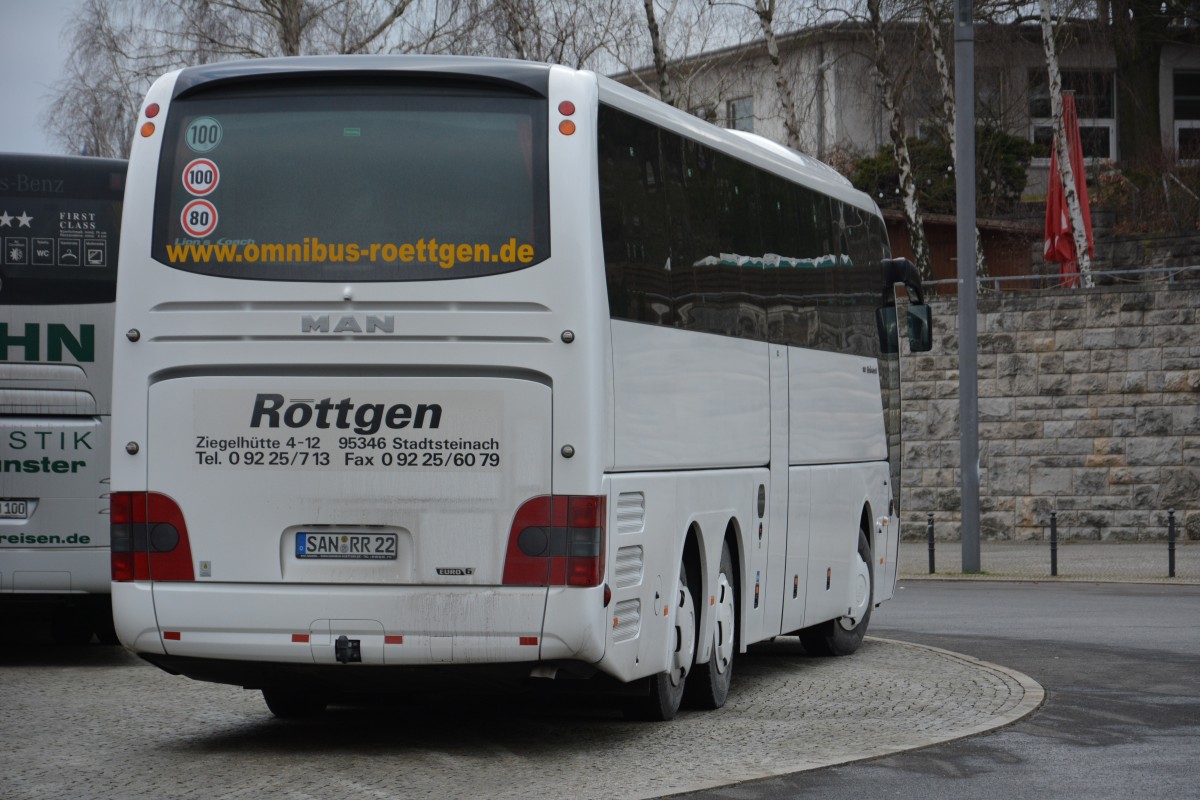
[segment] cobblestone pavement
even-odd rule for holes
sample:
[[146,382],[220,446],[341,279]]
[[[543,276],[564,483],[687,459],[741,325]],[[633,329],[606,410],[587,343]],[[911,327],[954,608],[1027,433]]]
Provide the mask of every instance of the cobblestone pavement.
[[[1142,543],[1060,542],[1057,551],[1057,577],[1051,578],[1051,551],[1048,541],[1026,542],[981,542],[980,562],[983,573],[970,579],[1092,581],[1185,584],[1200,584],[1200,543],[1184,540],[1177,543],[1175,577],[1170,579],[1167,541]],[[962,546],[960,541],[939,541],[935,543],[935,574],[928,573],[928,545],[926,541],[901,543],[899,559],[901,578],[961,578]]]
[[117,648],[0,649],[0,795],[7,800],[34,798],[196,800],[215,798],[408,798],[489,797],[638,798],[659,796],[889,754],[973,734],[1013,722],[1036,709],[1043,699],[1042,687],[1021,674],[947,651],[870,637],[853,658],[808,658],[794,638],[781,638],[738,657],[728,705],[716,712],[684,712],[671,724],[625,722],[610,701],[545,699],[491,693],[472,698],[424,696],[416,701],[365,708],[336,707],[317,721],[285,722],[272,718],[258,693],[169,676]]

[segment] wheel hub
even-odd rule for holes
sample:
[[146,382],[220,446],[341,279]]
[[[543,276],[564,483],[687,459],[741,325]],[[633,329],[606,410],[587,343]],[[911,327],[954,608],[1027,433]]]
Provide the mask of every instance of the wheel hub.
[[686,677],[686,673],[693,661],[695,646],[695,606],[688,587],[681,578],[679,586],[674,625],[676,646],[673,654],[670,675],[672,685],[678,686]]
[[734,599],[732,587],[726,574],[722,572],[718,578],[716,616],[713,638],[714,653],[713,658],[717,673],[724,674],[732,661],[734,646]]
[[852,586],[854,593],[851,614],[841,618],[839,622],[845,630],[853,630],[865,615],[870,601],[871,593],[871,582],[870,567],[859,552],[852,578]]

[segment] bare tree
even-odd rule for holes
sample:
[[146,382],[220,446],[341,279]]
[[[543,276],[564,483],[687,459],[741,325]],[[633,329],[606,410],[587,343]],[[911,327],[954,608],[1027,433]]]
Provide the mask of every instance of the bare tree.
[[923,278],[928,279],[932,277],[931,259],[916,191],[914,173],[905,134],[905,122],[894,82],[890,73],[891,61],[888,56],[884,27],[881,12],[881,0],[867,0],[870,33],[875,55],[875,69],[885,113],[889,121],[889,133],[896,164],[898,168],[906,223],[910,236],[915,262]]
[[1065,195],[1069,217],[1072,226],[1076,257],[1083,286],[1088,289],[1094,285],[1080,198],[1077,192],[1073,166],[1071,162],[1065,125],[1061,81],[1056,51],[1054,29],[1051,15],[1050,0],[1040,0],[1041,23],[1043,43],[1049,78],[1051,106],[1054,129],[1054,143],[1058,174],[1049,178],[1060,181]]
[[139,106],[153,79],[172,69],[224,59],[332,53],[435,52],[453,48],[471,22],[463,14],[463,0],[257,0],[87,0],[65,34],[68,55],[65,78],[55,86],[55,100],[45,122],[52,137],[69,151],[101,156],[127,157]]
[[650,94],[688,111],[700,105],[713,108],[725,99],[726,90],[744,77],[738,69],[746,53],[729,47],[746,41],[745,32],[738,24],[738,15],[717,7],[708,0],[640,0],[637,15],[641,20],[629,32],[633,35],[613,37],[613,62],[625,69],[629,82]]
[[[938,0],[922,0],[922,18],[928,34],[930,50],[932,54],[941,92],[943,133],[950,150],[951,164],[958,170],[956,138],[957,114],[954,83],[950,73],[941,31],[943,17],[938,4]],[[976,272],[979,277],[988,276],[988,271],[979,231],[976,226],[975,234]]]
[[616,42],[626,37],[634,21],[631,5],[623,0],[595,0],[589,3],[577,3],[566,0],[487,0],[470,12],[475,19],[475,44],[459,51],[562,64],[578,68],[603,69]]
[[676,105],[676,96],[669,72],[665,48],[657,19],[653,0],[643,0],[648,32],[650,37],[655,71],[658,82],[658,95],[660,100],[671,105]]
[[793,80],[786,69],[781,54],[776,33],[776,16],[778,8],[776,0],[754,0],[750,3],[728,2],[721,0],[709,0],[710,4],[715,7],[724,5],[751,12],[754,14],[774,77],[784,126],[786,144],[793,149],[800,150],[804,149],[802,137],[802,126],[797,110]]
[[779,96],[788,146],[798,150],[803,149],[801,135],[801,124],[797,113],[796,104],[792,83],[784,69],[774,28],[776,9],[776,0],[755,0],[754,9],[762,31],[769,60],[774,70],[776,86]]

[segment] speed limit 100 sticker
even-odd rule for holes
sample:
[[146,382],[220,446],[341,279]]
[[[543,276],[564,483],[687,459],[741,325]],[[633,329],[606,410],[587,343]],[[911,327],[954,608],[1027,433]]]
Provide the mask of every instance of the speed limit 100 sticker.
[[182,227],[186,233],[195,238],[202,238],[212,233],[217,226],[218,216],[216,208],[211,202],[201,199],[197,199],[185,204],[181,216]]
[[190,194],[200,197],[210,194],[218,185],[220,176],[218,167],[212,160],[205,158],[198,158],[189,162],[184,169],[182,178],[184,187]]

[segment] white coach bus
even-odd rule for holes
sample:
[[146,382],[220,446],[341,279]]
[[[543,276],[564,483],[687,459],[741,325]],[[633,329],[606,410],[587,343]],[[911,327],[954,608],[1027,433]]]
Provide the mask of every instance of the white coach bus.
[[109,533],[109,438],[111,397],[113,320],[119,234],[126,165],[122,160],[74,157],[0,154],[0,415],[0,602],[2,606],[54,605],[53,636],[61,643],[81,643],[98,632],[103,640],[113,641],[110,598]]
[[[915,280],[890,254],[876,205],[819,162],[723,131],[590,72],[523,62],[437,57],[327,57],[228,63],[186,69],[160,78],[149,91],[132,151],[118,291],[113,466],[113,598],[119,639],[135,652],[169,672],[259,689],[277,716],[315,713],[344,691],[399,690],[415,665],[474,675],[468,664],[536,679],[590,679],[620,688],[631,716],[672,718],[685,694],[700,708],[724,703],[735,655],[754,642],[796,632],[812,652],[847,654],[859,645],[873,606],[893,595],[899,529],[896,510],[899,404],[895,334],[894,279]],[[928,346],[928,306],[911,306],[908,321],[918,349]]]

